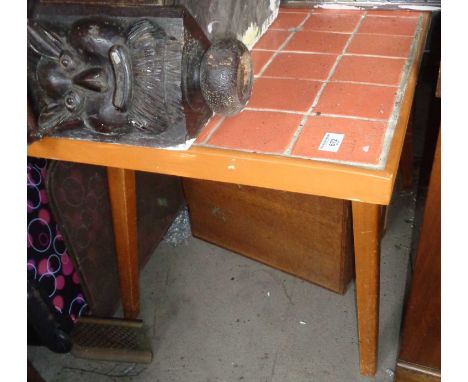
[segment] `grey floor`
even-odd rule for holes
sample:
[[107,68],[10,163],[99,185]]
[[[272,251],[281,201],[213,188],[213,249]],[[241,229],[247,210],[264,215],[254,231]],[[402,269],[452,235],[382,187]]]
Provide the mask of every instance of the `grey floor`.
[[28,347],[28,357],[46,381],[103,381],[215,382],[248,381],[262,382],[351,381],[392,381],[398,350],[398,341],[404,295],[407,282],[415,203],[414,192],[396,192],[390,211],[389,226],[382,243],[380,313],[380,336],[378,370],[375,379],[359,376],[354,282],[343,297],[225,250],[193,238],[175,247],[165,243],[159,247],[141,275],[141,317],[147,325],[152,341],[154,360],[148,365],[85,361],[72,356],[55,354],[44,348]]

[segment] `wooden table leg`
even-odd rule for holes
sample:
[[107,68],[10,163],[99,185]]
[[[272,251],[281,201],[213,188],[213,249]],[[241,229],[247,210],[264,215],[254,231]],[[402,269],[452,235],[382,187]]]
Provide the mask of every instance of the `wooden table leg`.
[[379,328],[379,301],[380,249],[380,206],[378,205],[359,202],[353,202],[352,205],[355,257],[356,287],[357,310],[358,316],[358,328],[360,363],[360,370],[361,374],[369,376],[375,375],[377,364],[378,336]]
[[119,274],[120,285],[122,304],[125,318],[133,319],[137,317],[139,313],[139,269],[138,258],[137,235],[136,201],[135,178],[135,172],[131,170],[107,167],[109,193],[110,197],[112,212],[114,233]]
[[404,189],[409,189],[412,187],[413,179],[413,163],[414,159],[413,138],[413,122],[414,108],[410,115],[406,133],[399,166],[401,178],[401,184]]

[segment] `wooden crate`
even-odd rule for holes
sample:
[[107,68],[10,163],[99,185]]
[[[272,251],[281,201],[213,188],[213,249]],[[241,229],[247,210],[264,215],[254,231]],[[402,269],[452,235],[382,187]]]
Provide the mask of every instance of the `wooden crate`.
[[353,276],[353,252],[351,210],[350,202],[341,200],[232,184],[191,179],[186,178],[183,183],[194,236],[223,247],[341,294],[345,292],[348,284]]

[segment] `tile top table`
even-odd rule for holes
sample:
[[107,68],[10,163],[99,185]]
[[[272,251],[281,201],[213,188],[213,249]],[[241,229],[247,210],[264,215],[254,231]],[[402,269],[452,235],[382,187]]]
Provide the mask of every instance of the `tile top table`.
[[430,17],[427,12],[362,10],[280,9],[279,17],[252,50],[255,78],[252,97],[245,110],[238,116],[229,118],[215,117],[204,127],[193,146],[188,151],[173,151],[154,148],[56,138],[46,138],[29,146],[28,155],[53,159],[107,166],[124,314],[128,317],[135,317],[139,311],[138,266],[137,262],[134,170],[144,171],[254,186],[352,200],[360,361],[361,374],[375,375],[377,361],[379,308],[380,206],[389,204],[397,174]]
[[233,118],[214,117],[202,132],[195,143],[201,146],[277,155],[288,158],[304,158],[378,169],[384,168],[407,84],[410,69],[416,57],[419,39],[423,28],[423,18],[419,12],[347,11],[317,9],[313,10],[288,9],[281,10],[277,19],[253,49],[253,58],[255,77],[252,97],[244,112]]

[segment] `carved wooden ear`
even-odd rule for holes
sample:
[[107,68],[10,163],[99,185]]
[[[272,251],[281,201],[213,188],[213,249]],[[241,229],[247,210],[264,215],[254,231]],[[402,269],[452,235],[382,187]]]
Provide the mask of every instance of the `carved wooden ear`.
[[253,73],[251,56],[247,47],[240,41],[234,38],[225,38],[214,42],[204,55],[201,62],[200,71],[200,85],[203,96],[207,104],[211,110],[218,114],[229,116],[239,113],[246,105],[251,95],[253,79]]
[[61,104],[54,103],[48,105],[42,110],[38,119],[39,132],[42,136],[46,135],[50,133],[66,120],[69,115],[65,107],[65,105]]
[[52,59],[59,59],[61,53],[63,49],[63,44],[53,33],[48,31],[42,26],[38,22],[28,20],[27,30],[28,42],[28,46],[37,53],[42,56]]

